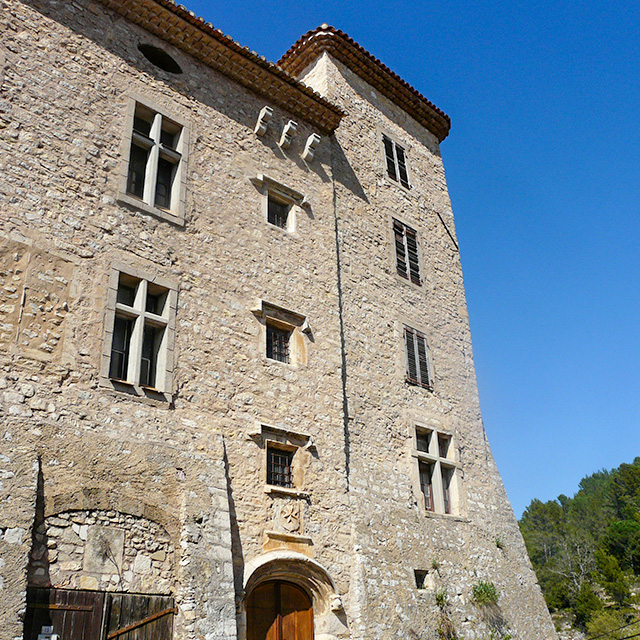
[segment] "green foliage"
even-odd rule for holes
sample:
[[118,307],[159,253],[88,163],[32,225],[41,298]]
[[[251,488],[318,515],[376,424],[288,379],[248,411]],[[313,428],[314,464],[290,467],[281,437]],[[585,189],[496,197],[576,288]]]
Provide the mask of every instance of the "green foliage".
[[582,630],[586,630],[586,625],[591,619],[594,613],[603,607],[602,602],[595,593],[591,585],[587,581],[583,582],[577,595],[573,609],[575,626]]
[[440,610],[444,610],[448,602],[448,595],[445,589],[439,590],[435,592],[435,598],[436,604]]
[[640,458],[636,458],[631,464],[622,464],[617,469],[600,471],[582,479],[577,493],[572,497],[561,495],[555,500],[544,502],[534,499],[524,512],[519,525],[546,601],[551,610],[564,611],[573,616],[576,626],[583,629],[592,624],[605,625],[598,621],[617,616],[630,601],[630,584],[639,582],[635,578],[640,575]]
[[481,580],[477,584],[472,587],[473,600],[479,605],[487,605],[496,604],[498,601],[499,595],[495,585],[491,582]]
[[593,614],[591,619],[587,624],[587,629],[588,637],[594,638],[598,637],[601,640],[619,640],[631,636],[640,632],[640,621],[634,622],[635,615],[633,613],[610,609],[603,609]]

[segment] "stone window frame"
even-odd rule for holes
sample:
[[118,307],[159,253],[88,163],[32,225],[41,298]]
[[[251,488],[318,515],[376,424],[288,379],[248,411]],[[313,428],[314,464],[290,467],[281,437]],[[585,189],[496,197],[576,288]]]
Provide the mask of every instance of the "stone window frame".
[[[458,460],[455,436],[451,431],[416,421],[412,425],[412,444],[411,455],[413,462],[413,474],[414,492],[417,499],[418,507],[423,514],[431,516],[460,517],[460,483],[461,469]],[[425,499],[420,480],[420,466],[424,464],[432,465],[433,509],[428,509],[425,503]],[[451,474],[449,481],[449,510],[446,511],[444,487],[444,468]],[[429,433],[430,439],[429,451],[425,451],[419,448],[418,434]],[[439,449],[440,441],[445,438],[449,441],[446,455],[442,455]]]
[[[399,282],[409,285],[418,289],[423,289],[426,281],[426,274],[425,261],[420,239],[425,236],[419,230],[415,223],[408,223],[406,217],[398,215],[390,212],[387,216],[388,224],[389,268]],[[415,232],[416,236],[417,258],[420,282],[418,283],[413,280],[410,274],[406,277],[399,272],[397,266],[397,253],[395,231],[395,224],[396,222],[406,228],[408,228]]]
[[[267,363],[288,367],[298,367],[307,365],[307,346],[308,338],[312,333],[306,316],[276,304],[261,300],[251,311],[263,326],[260,335],[259,347],[262,360]],[[287,362],[267,357],[267,327],[271,327],[289,333],[288,358]]]
[[[378,139],[380,163],[380,169],[383,177],[388,183],[396,186],[406,193],[411,193],[413,188],[413,176],[408,159],[411,154],[412,145],[391,133],[388,129],[378,126],[376,132]],[[399,146],[404,153],[405,166],[407,177],[407,187],[402,183],[398,174],[398,179],[393,179],[388,173],[386,149],[385,146],[385,137],[393,144],[394,150]],[[396,164],[396,172],[399,171]],[[395,154],[393,158],[398,158]]]
[[[299,478],[300,474],[296,472],[296,457],[302,449],[314,454],[318,453],[310,435],[290,429],[258,422],[255,432],[248,435],[263,448],[261,468],[261,477],[265,493],[275,495],[279,495],[305,499],[310,499],[310,493],[304,489],[304,481],[300,482]],[[288,487],[269,484],[267,475],[268,447],[294,452],[292,463],[292,476],[293,487]]]
[[[122,262],[116,262],[111,265],[105,306],[104,337],[101,358],[100,381],[102,386],[118,391],[126,391],[132,395],[171,402],[173,390],[174,356],[178,286],[176,281],[156,275],[149,271],[137,268]],[[119,309],[131,317],[144,318],[150,314],[143,308],[135,308],[133,313],[128,309],[123,309],[117,298],[120,274],[124,274],[142,282],[145,289],[149,282],[167,290],[167,295],[163,316],[150,315],[151,320],[161,319],[166,331],[163,338],[161,368],[155,373],[162,378],[160,385],[156,379],[156,387],[152,388],[141,385],[137,382],[113,379],[110,376],[110,370],[115,319]],[[136,354],[141,348],[141,344],[135,343]],[[137,342],[141,342],[140,336]]]
[[[130,95],[127,100],[127,108],[124,124],[124,132],[121,145],[121,163],[117,197],[117,201],[121,203],[181,227],[185,225],[186,194],[187,174],[190,145],[190,121],[178,114],[175,109],[146,96]],[[127,189],[133,133],[134,119],[137,104],[163,118],[167,119],[181,127],[180,138],[176,150],[181,157],[176,171],[172,196],[173,203],[171,209],[164,209],[128,193]]]
[[[281,182],[264,174],[260,174],[250,179],[261,195],[260,212],[261,217],[270,228],[275,229],[292,236],[297,236],[299,227],[298,220],[300,213],[300,209],[307,204],[306,198],[303,194]],[[287,217],[286,225],[282,226],[269,222],[269,200],[271,200],[289,207]]]

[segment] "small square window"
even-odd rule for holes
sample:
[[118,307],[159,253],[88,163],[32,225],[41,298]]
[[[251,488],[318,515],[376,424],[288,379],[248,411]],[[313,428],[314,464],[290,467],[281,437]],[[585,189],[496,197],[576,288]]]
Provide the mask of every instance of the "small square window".
[[401,184],[405,188],[409,189],[410,185],[408,180],[408,176],[405,151],[403,147],[387,136],[383,134],[383,141],[387,173],[390,179]]
[[272,445],[267,445],[267,484],[287,488],[293,488],[293,478],[292,467],[295,451],[291,450],[278,448]]
[[416,588],[421,590],[425,588],[425,582],[428,572],[425,570],[419,570],[415,569],[414,573]]
[[267,217],[269,223],[286,230],[288,226],[288,220],[290,208],[290,204],[286,204],[278,200],[269,192],[267,206],[268,206]]
[[290,352],[289,347],[291,334],[291,330],[282,329],[267,322],[266,329],[266,354],[267,358],[285,363],[290,363]]

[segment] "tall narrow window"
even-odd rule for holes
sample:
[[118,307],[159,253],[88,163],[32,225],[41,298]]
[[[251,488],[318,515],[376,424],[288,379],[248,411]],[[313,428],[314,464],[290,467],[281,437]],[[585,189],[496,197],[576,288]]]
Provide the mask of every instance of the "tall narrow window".
[[290,363],[289,350],[289,344],[291,335],[291,331],[279,328],[267,322],[266,329],[266,356],[270,359],[286,363]]
[[171,220],[182,219],[182,196],[181,190],[184,180],[184,165],[186,161],[186,128],[169,118],[139,103],[135,103],[130,135],[130,143],[126,168],[126,183],[123,187],[125,193],[121,194],[121,199],[128,203],[139,207]]
[[394,219],[393,226],[395,242],[396,260],[396,266],[398,274],[405,278],[409,279],[414,283],[420,285],[421,283],[417,240],[416,235],[416,231],[410,227]]
[[433,476],[434,464],[425,462],[420,462],[419,465],[420,487],[424,498],[425,509],[428,511],[435,511],[433,489],[433,484],[432,480]]
[[175,323],[175,290],[145,279],[133,276],[123,272],[116,272],[117,280],[112,286],[117,289],[113,294],[113,300],[108,306],[109,312],[113,314],[113,325],[107,369],[103,369],[110,379],[159,391],[167,391],[169,386],[169,378],[172,367],[170,352],[170,335]]
[[409,182],[404,148],[383,134],[383,143],[384,147],[387,172],[388,177],[393,180],[400,183],[405,188],[410,188]]
[[407,371],[406,376],[408,382],[430,389],[433,388],[433,383],[429,353],[426,338],[422,333],[416,330],[405,326],[404,331],[406,362]]

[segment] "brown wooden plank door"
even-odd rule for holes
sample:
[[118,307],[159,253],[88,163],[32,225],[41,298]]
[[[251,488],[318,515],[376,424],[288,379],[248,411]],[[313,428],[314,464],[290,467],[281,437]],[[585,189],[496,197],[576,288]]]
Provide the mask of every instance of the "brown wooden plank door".
[[173,597],[167,596],[153,596],[129,594],[109,594],[108,621],[107,625],[106,640],[171,640],[173,628],[173,619],[175,612]]
[[101,635],[105,593],[98,592],[73,590],[36,588],[28,588],[27,593],[27,608],[24,626],[24,640],[36,640],[43,626],[53,626],[53,631],[65,640],[102,640]]
[[255,588],[249,597],[247,603],[247,640],[313,640],[314,635],[313,626],[313,614],[312,603],[308,595],[299,587],[291,583],[279,581],[270,581],[262,584]]

